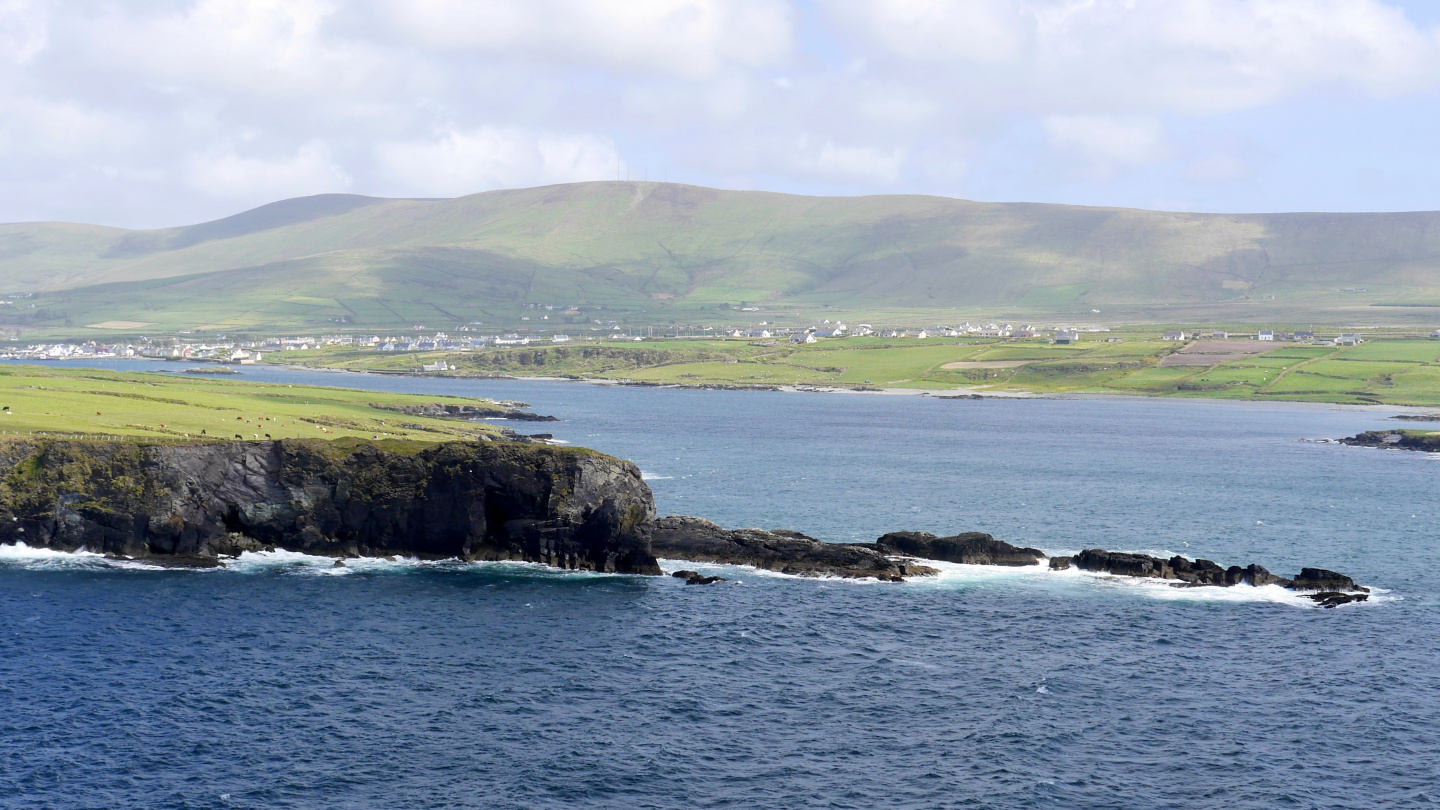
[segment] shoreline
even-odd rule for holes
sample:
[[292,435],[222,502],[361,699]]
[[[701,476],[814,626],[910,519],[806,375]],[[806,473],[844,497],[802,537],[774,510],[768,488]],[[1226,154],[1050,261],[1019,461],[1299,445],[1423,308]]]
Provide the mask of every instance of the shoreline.
[[[579,383],[604,386],[700,391],[723,391],[919,397],[962,400],[1070,400],[1163,401],[1206,402],[1253,406],[1335,410],[1355,412],[1440,413],[1440,405],[1367,404],[1289,400],[1263,400],[1208,397],[1149,396],[1145,395],[1090,392],[1053,392],[989,391],[970,388],[939,389],[927,388],[853,388],[838,386],[647,383],[603,378],[581,378],[564,376],[474,375],[446,375],[422,372],[360,370],[286,363],[265,363],[250,367],[346,375],[445,380]],[[33,361],[0,359],[0,365],[43,365],[52,363],[75,364],[84,367],[85,359],[62,359]],[[151,363],[167,363],[159,358],[101,358],[107,361]]]
[[831,386],[696,384],[642,383],[604,378],[584,378],[553,376],[485,375],[445,375],[421,372],[382,372],[289,364],[266,364],[267,366],[299,371],[322,371],[328,373],[448,380],[577,383],[605,386],[698,391],[718,391],[893,396],[964,400],[1072,400],[1171,401],[1221,403],[1240,405],[1315,408],[1360,412],[1391,411],[1440,414],[1440,406],[1342,403],[1295,400],[1253,400],[1210,397],[1187,397],[1081,392],[1065,392],[986,391],[969,388],[939,389],[905,388],[852,388]]

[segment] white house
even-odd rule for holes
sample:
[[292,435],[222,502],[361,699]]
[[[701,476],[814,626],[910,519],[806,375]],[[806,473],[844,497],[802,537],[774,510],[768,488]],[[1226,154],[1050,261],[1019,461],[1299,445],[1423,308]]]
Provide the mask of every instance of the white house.
[[807,344],[813,344],[817,342],[813,333],[807,332],[801,332],[791,336],[789,342],[796,345]]
[[1163,339],[1169,341],[1184,341],[1186,337],[1184,331],[1176,331],[1172,332],[1165,332],[1163,335]]
[[564,343],[571,342],[572,338],[565,334],[557,334],[551,337],[552,343]]
[[1345,346],[1355,346],[1364,342],[1363,336],[1356,333],[1345,333],[1336,339],[1336,345]]
[[1258,331],[1257,340],[1262,341],[1274,341],[1275,337],[1273,331],[1267,330]]
[[1060,331],[1055,334],[1054,343],[1064,345],[1074,343],[1079,341],[1079,332],[1073,331]]

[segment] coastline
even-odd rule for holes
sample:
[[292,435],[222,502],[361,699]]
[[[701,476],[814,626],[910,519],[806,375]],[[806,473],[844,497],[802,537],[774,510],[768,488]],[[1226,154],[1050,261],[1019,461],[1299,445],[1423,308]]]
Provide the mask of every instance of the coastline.
[[[1255,406],[1334,410],[1352,412],[1440,413],[1440,406],[1389,404],[1365,404],[1282,399],[1264,400],[1193,396],[1161,396],[1092,392],[1051,392],[995,391],[971,388],[934,389],[930,388],[853,388],[838,386],[638,383],[625,380],[535,375],[476,375],[417,372],[362,370],[284,363],[265,363],[250,367],[342,375],[377,376],[413,379],[579,383],[605,386],[704,391],[723,391],[926,397],[937,399],[973,400],[1086,400],[1211,402]],[[0,361],[4,365],[47,365],[51,363],[86,367],[84,359],[58,359],[39,362],[8,359]],[[109,361],[147,363],[166,363],[152,358],[118,358],[100,358]]]
[[1086,400],[1207,402],[1257,406],[1276,406],[1363,412],[1440,413],[1440,406],[1341,403],[1298,400],[1259,400],[1206,397],[1151,396],[1140,394],[1120,394],[1085,392],[1064,392],[989,391],[971,388],[936,389],[922,388],[851,388],[834,386],[757,385],[640,383],[624,380],[560,376],[443,374],[422,372],[383,372],[276,363],[265,366],[298,371],[311,371],[342,374],[373,375],[422,379],[577,383],[606,386],[701,391],[723,391],[919,397],[962,400]]

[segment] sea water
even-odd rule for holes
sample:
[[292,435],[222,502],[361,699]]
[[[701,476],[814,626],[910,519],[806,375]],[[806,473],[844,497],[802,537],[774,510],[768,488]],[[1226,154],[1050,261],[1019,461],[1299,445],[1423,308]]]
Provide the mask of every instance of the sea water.
[[669,390],[552,382],[416,379],[245,368],[247,379],[520,399],[563,422],[510,425],[635,460],[665,513],[699,514],[725,525],[793,528],[830,541],[871,540],[888,530],[979,531],[1058,554],[1092,546],[1265,566],[1285,576],[1308,564],[1343,571],[1377,590],[1371,602],[1326,611],[1279,588],[1184,588],[1087,574],[940,564],[941,576],[903,584],[801,579],[734,567],[698,566],[732,581],[702,588],[678,580],[561,572],[534,565],[365,560],[341,569],[299,553],[250,554],[223,570],[175,571],[10,546],[0,551],[0,806],[86,808],[1037,807],[1041,808],[1430,807],[1440,802],[1439,456],[1307,442],[1396,425],[1390,412],[1311,406],[1135,399],[944,400],[931,397]]

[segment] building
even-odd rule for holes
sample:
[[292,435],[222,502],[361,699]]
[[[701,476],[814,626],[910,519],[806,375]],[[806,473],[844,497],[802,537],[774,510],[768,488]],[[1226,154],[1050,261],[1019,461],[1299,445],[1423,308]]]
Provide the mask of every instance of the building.
[[791,336],[789,342],[796,345],[809,344],[813,344],[817,342],[813,333],[807,332],[801,332]]
[[1296,331],[1294,334],[1294,340],[1299,341],[1313,341],[1315,338],[1315,333],[1312,331]]
[[1060,331],[1056,332],[1053,343],[1063,345],[1075,343],[1079,341],[1079,332],[1073,331]]
[[1354,333],[1346,333],[1339,336],[1335,341],[1336,345],[1343,346],[1357,346],[1364,342],[1364,338],[1360,334]]
[[1182,331],[1173,331],[1163,333],[1163,339],[1169,341],[1184,341],[1186,337],[1185,333]]
[[551,337],[552,343],[564,343],[571,342],[572,338],[565,334],[556,334]]
[[1267,330],[1260,330],[1257,335],[1257,340],[1262,341],[1274,341],[1275,337],[1274,332]]

